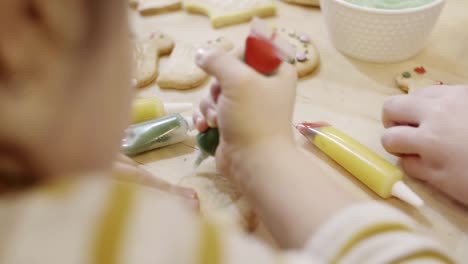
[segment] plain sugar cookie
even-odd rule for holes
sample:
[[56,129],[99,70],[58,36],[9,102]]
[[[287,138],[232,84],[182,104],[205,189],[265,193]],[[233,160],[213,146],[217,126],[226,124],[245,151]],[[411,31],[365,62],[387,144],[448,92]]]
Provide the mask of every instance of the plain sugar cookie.
[[133,78],[136,79],[139,87],[143,87],[149,84],[155,80],[158,74],[158,62],[160,56],[169,54],[172,50],[174,46],[173,40],[165,34],[158,32],[153,32],[148,38],[141,40],[134,40],[133,43],[134,48],[133,53],[134,64],[135,64]]
[[232,42],[223,37],[202,44],[196,45],[190,43],[178,42],[167,63],[162,69],[160,75],[157,80],[158,87],[165,89],[175,89],[184,90],[198,87],[206,81],[209,76],[200,68],[196,65],[195,60],[196,54],[199,48],[206,47],[218,47],[228,51],[233,48]]
[[258,224],[258,220],[251,206],[236,188],[225,178],[221,175],[212,173],[215,169],[214,161],[213,164],[209,163],[210,170],[207,172],[199,171],[193,175],[187,176],[181,179],[178,185],[188,188],[194,189],[198,196],[201,214],[208,216],[215,216],[233,224],[242,226],[246,230],[253,232],[256,228]]
[[319,63],[319,55],[317,49],[308,35],[296,32],[296,31],[284,28],[276,28],[276,31],[291,44],[296,48],[296,54],[295,58],[291,58],[289,62],[295,66],[299,77],[303,77],[312,73],[317,67]]
[[254,17],[266,17],[275,15],[276,9],[273,0],[185,0],[183,3],[184,8],[187,12],[203,14],[209,16],[213,27],[218,28],[230,25],[237,24],[249,21]]
[[144,15],[147,14],[152,14],[156,12],[164,11],[177,10],[181,9],[182,5],[182,0],[139,0],[139,1],[137,9],[140,13]]
[[406,93],[410,93],[417,89],[435,85],[440,85],[444,84],[442,81],[436,80],[430,77],[430,76],[424,67],[416,67],[414,69],[402,72],[396,76],[396,83],[398,87]]
[[301,5],[310,6],[320,6],[320,0],[283,0],[283,1],[288,3]]

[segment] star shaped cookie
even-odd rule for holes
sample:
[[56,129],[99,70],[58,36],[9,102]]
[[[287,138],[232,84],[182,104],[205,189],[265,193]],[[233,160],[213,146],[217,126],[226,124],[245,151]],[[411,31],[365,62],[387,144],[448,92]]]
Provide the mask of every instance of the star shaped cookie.
[[273,0],[184,0],[183,4],[184,8],[187,12],[204,14],[210,17],[211,23],[214,28],[218,28],[235,24],[237,24],[249,21],[254,17],[266,17],[275,15],[276,9]]

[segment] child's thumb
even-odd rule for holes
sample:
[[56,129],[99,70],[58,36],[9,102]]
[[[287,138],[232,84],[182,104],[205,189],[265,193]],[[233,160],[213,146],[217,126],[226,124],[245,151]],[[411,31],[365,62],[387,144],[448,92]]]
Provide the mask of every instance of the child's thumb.
[[214,76],[219,82],[223,89],[229,89],[225,84],[229,84],[228,86],[233,87],[240,82],[249,76],[251,76],[254,72],[238,58],[231,53],[228,53],[221,49],[217,48],[203,48],[198,50],[196,58],[196,62],[199,67],[209,74]]

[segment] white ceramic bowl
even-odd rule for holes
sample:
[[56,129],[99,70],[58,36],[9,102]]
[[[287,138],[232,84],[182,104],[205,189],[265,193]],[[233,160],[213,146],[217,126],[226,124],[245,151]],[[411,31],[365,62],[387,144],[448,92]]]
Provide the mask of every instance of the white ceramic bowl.
[[338,50],[347,55],[358,59],[371,62],[386,63],[402,61],[407,59],[419,53],[425,46],[429,36],[440,14],[444,4],[445,0],[435,0],[429,4],[418,7],[398,10],[388,10],[362,7],[342,0],[321,0],[321,7],[332,43]]

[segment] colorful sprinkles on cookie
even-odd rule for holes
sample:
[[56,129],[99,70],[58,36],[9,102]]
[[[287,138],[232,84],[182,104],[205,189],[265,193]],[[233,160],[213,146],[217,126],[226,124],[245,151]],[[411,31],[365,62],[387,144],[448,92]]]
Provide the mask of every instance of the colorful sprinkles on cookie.
[[418,73],[419,74],[425,74],[426,72],[425,68],[421,66],[422,67],[418,67],[414,68],[414,72]]

